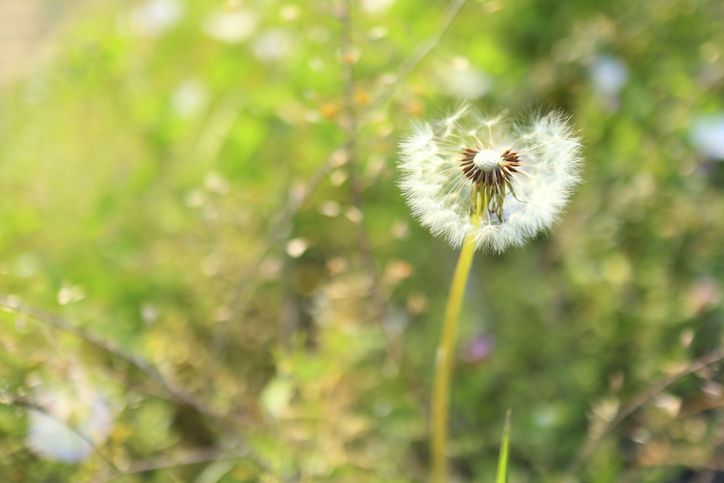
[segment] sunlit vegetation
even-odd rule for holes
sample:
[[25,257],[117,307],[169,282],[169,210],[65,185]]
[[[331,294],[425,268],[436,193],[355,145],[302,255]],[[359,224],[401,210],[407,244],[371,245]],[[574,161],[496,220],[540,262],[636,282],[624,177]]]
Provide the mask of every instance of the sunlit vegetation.
[[480,109],[507,107],[513,115],[556,107],[570,114],[585,148],[584,182],[551,232],[501,255],[475,255],[462,309],[451,389],[449,437],[450,482],[494,482],[507,410],[512,409],[507,478],[509,482],[709,482],[724,468],[724,376],[722,372],[724,233],[724,2],[713,0],[575,1],[499,0],[289,0],[174,0],[102,1],[2,0],[0,7],[0,324],[0,480],[10,482],[425,482],[430,478],[429,415],[435,351],[458,252],[415,222],[398,187],[398,144],[415,119],[430,118],[466,99]]

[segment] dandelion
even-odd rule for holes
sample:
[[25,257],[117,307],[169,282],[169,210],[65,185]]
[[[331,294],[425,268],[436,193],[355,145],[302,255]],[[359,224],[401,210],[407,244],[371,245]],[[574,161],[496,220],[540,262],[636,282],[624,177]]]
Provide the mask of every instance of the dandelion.
[[454,247],[460,247],[469,235],[474,239],[475,247],[486,252],[501,253],[510,246],[519,246],[554,223],[567,202],[573,187],[579,182],[580,142],[565,116],[558,111],[542,116],[531,116],[526,123],[510,123],[504,112],[487,118],[464,105],[436,121],[414,123],[411,133],[401,143],[401,160],[399,166],[403,176],[400,186],[417,218],[437,236],[444,236]]
[[436,235],[443,236],[455,247],[462,247],[446,307],[441,337],[437,348],[431,405],[431,431],[432,483],[448,482],[447,443],[447,423],[449,408],[449,392],[457,326],[464,293],[475,249],[499,254],[510,246],[519,246],[552,225],[567,202],[572,189],[580,180],[578,173],[581,162],[579,138],[574,134],[567,117],[556,111],[544,116],[532,116],[525,122],[512,124],[503,113],[487,118],[464,105],[436,122],[414,122],[411,134],[401,142],[400,169],[404,175],[400,184],[415,215]]

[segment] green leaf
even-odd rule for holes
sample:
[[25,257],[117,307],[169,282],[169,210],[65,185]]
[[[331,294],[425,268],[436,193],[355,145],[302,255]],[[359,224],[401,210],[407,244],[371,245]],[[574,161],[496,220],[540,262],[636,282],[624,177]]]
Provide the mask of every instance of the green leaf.
[[511,409],[509,408],[507,412],[499,456],[496,483],[506,483],[507,478],[508,458],[509,451],[508,450],[511,422]]

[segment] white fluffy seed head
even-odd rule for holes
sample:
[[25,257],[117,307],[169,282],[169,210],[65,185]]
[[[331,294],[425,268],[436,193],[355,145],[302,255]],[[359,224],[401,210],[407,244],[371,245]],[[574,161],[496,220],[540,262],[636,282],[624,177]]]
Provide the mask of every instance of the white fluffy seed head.
[[[552,112],[542,116],[532,116],[526,122],[508,123],[504,112],[489,116],[480,115],[465,104],[438,121],[414,123],[410,134],[402,141],[399,165],[402,176],[399,184],[415,216],[437,236],[443,236],[455,247],[460,247],[468,235],[474,236],[477,248],[487,252],[501,253],[511,246],[520,246],[553,224],[566,204],[572,190],[580,181],[579,172],[582,161],[580,138],[575,135],[567,117],[559,112]],[[506,195],[503,202],[501,219],[485,210],[480,223],[474,223],[470,211],[471,189],[475,188],[473,181],[465,176],[460,166],[461,152],[466,148],[478,151],[473,160],[474,167],[488,173],[500,167],[501,153],[516,152],[521,161],[511,185],[514,191]]]
[[479,169],[485,172],[491,172],[496,169],[500,168],[500,163],[502,160],[501,154],[495,151],[491,150],[482,150],[476,154],[473,160],[474,165]]

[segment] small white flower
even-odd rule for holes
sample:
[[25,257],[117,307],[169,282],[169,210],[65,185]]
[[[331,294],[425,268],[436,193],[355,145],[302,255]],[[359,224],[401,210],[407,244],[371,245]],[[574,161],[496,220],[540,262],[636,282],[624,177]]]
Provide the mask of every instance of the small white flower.
[[550,227],[566,204],[573,187],[580,181],[579,168],[582,161],[580,138],[574,134],[566,116],[559,112],[552,112],[544,116],[531,116],[527,122],[510,124],[504,112],[488,118],[473,110],[468,105],[464,105],[434,122],[413,122],[411,133],[400,144],[401,153],[399,167],[403,175],[400,185],[416,217],[436,235],[444,236],[454,247],[460,247],[468,235],[473,235],[477,248],[489,252],[501,253],[511,245],[520,246],[539,232]]

